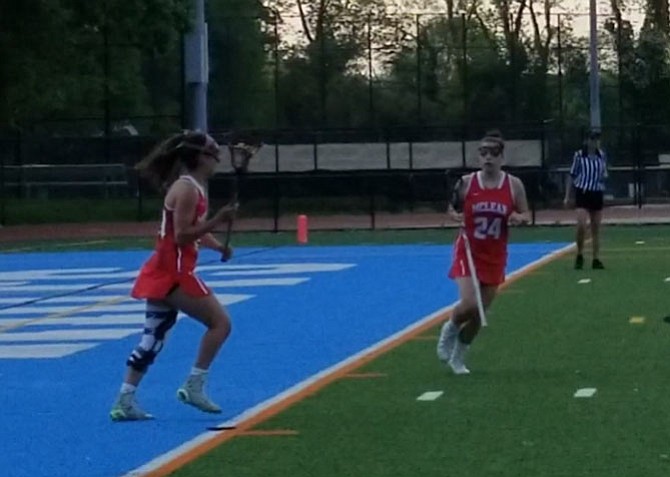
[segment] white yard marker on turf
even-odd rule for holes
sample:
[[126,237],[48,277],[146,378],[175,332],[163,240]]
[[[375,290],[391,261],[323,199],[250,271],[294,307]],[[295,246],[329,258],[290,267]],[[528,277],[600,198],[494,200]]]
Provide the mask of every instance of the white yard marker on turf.
[[645,244],[645,241],[636,241],[635,244],[637,245],[641,245]]
[[591,279],[587,278],[583,279],[580,279],[578,282],[578,284],[587,284],[591,282]]
[[433,401],[435,400],[444,394],[444,392],[442,391],[427,391],[429,392],[425,392],[418,397],[416,401]]
[[574,395],[575,398],[590,398],[594,396],[597,390],[596,388],[581,388],[576,391]]
[[668,277],[664,279],[664,282],[670,282],[670,277]]

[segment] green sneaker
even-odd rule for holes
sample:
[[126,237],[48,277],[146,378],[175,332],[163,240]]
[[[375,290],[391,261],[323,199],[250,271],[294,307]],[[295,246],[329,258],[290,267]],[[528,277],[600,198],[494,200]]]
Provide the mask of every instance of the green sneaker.
[[128,421],[149,420],[154,419],[154,416],[143,411],[138,405],[135,400],[135,396],[133,392],[127,393],[120,393],[110,412],[111,419],[116,422],[123,421]]
[[184,385],[177,390],[177,398],[182,402],[190,405],[204,412],[211,413],[221,413],[222,411],[218,405],[211,401],[204,391],[205,379],[205,375],[191,375],[184,384]]

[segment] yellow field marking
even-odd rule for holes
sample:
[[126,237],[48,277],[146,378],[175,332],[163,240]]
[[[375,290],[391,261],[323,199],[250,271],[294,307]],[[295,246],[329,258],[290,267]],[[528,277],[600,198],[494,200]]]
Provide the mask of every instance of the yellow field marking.
[[52,319],[68,317],[81,312],[95,309],[110,305],[114,305],[131,298],[124,296],[96,302],[91,304],[73,308],[69,310],[52,314],[42,317],[32,319],[15,324],[14,325],[0,326],[0,333],[21,328],[24,327]]
[[[197,441],[192,447],[159,457],[158,464],[149,463],[141,467],[142,477],[165,477],[225,442],[241,435],[248,430],[285,410],[352,372],[402,344],[414,339],[443,322],[450,316],[453,306],[449,306],[441,310],[424,323],[368,352],[329,373],[323,375],[297,391],[271,404],[256,413],[242,419],[235,428],[221,433],[217,433]],[[574,251],[575,245],[573,244],[544,257],[510,276],[498,289],[506,288],[520,279],[529,275],[537,269]]]
[[632,324],[644,324],[646,320],[645,317],[641,316],[632,316],[631,318],[630,316],[629,323]]

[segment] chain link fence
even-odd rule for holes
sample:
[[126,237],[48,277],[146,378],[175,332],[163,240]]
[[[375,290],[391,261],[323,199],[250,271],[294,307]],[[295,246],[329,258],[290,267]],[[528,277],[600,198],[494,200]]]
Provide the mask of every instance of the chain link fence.
[[[248,211],[278,217],[310,206],[332,214],[339,210],[370,214],[380,210],[401,211],[424,207],[437,210],[444,207],[445,177],[474,167],[474,144],[488,128],[500,128],[508,141],[507,166],[525,178],[534,208],[555,208],[562,198],[565,175],[574,151],[581,146],[589,116],[588,53],[586,39],[574,33],[578,15],[522,16],[519,30],[513,18],[504,20],[501,31],[483,29],[482,20],[469,15],[408,14],[351,18],[307,35],[297,17],[232,18],[220,15],[210,17],[210,123],[212,130],[253,129],[267,143],[247,181]],[[97,93],[90,91],[85,116],[76,116],[76,111],[64,112],[62,117],[39,118],[0,136],[0,222],[10,224],[33,220],[25,211],[39,201],[86,200],[119,204],[118,220],[153,218],[157,198],[136,176],[132,166],[165,134],[188,124],[181,46],[176,40],[153,55],[147,45],[132,45],[100,32],[80,47],[95,50]],[[669,83],[663,57],[656,69],[647,67],[643,41],[629,35],[626,23],[608,19],[601,35],[603,142],[613,167],[607,193],[609,203],[636,206],[668,202],[668,164],[670,160],[670,107],[657,100]],[[213,200],[225,200],[229,172],[222,170],[212,184]],[[140,68],[128,71],[123,62],[138,55]],[[250,31],[258,32],[258,41],[244,41]]]

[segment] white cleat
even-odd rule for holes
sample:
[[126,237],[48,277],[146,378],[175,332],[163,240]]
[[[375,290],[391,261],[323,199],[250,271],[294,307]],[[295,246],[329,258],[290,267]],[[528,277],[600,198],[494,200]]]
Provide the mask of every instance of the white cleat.
[[444,364],[448,363],[453,352],[455,346],[458,333],[458,330],[451,320],[447,320],[442,327],[438,341],[436,350],[438,359]]
[[450,360],[448,363],[455,375],[465,375],[470,374],[470,370],[461,362],[455,362],[454,360]]
[[114,422],[125,421],[138,421],[155,419],[154,417],[140,408],[135,399],[134,393],[130,392],[126,393],[121,393],[110,411],[110,417]]
[[205,377],[201,375],[196,376],[190,375],[186,382],[177,392],[177,398],[182,402],[190,405],[204,412],[217,414],[222,412],[221,408],[210,399],[204,392]]
[[455,375],[465,375],[470,374],[470,370],[465,366],[464,362],[464,358],[469,346],[464,344],[457,340],[454,347],[451,357],[448,362],[448,363]]

